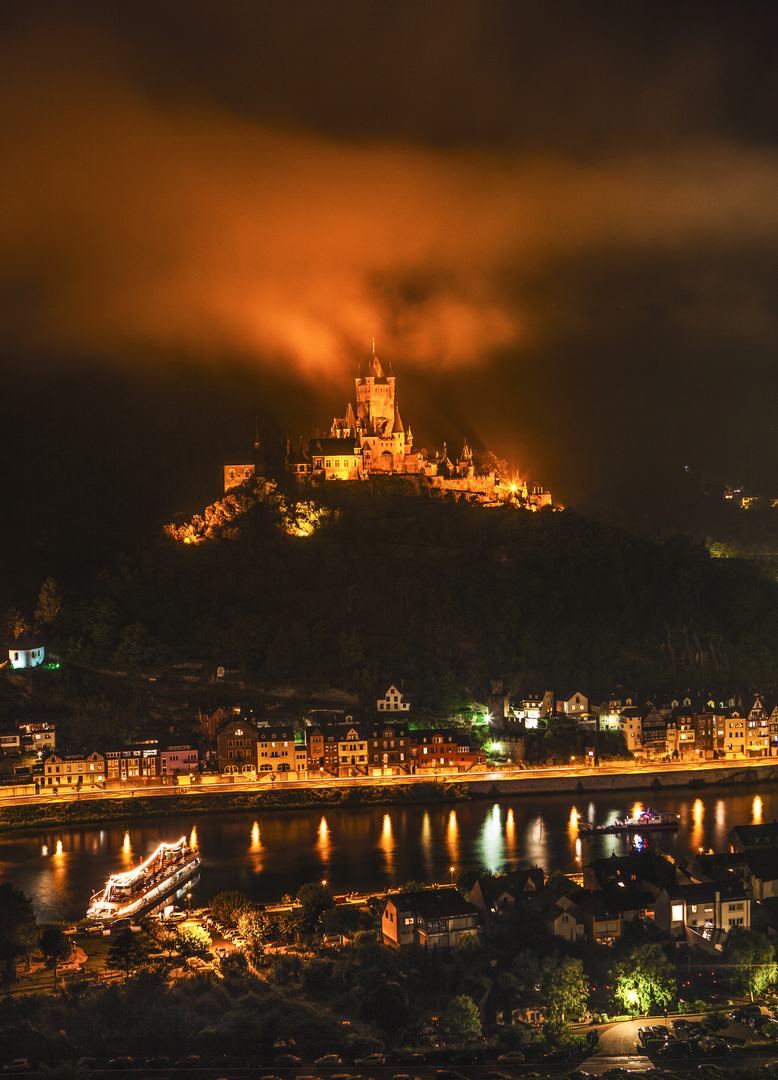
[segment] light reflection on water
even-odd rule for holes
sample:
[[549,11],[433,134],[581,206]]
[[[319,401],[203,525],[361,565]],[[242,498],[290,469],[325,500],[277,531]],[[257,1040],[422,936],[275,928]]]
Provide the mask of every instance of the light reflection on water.
[[[547,796],[476,800],[451,806],[434,804],[322,811],[296,811],[170,818],[139,824],[0,835],[0,874],[32,896],[39,919],[76,919],[83,915],[91,893],[102,886],[109,873],[126,869],[130,858],[137,862],[149,855],[161,841],[195,833],[204,860],[199,882],[193,886],[193,903],[203,902],[224,889],[242,889],[259,902],[268,902],[295,891],[303,882],[327,879],[334,891],[377,890],[415,880],[445,882],[451,879],[451,868],[502,871],[522,864],[573,872],[594,858],[628,851],[630,840],[623,835],[599,834],[580,839],[575,824],[577,817],[603,824],[637,809],[632,798],[606,793],[590,796]],[[727,832],[735,825],[778,817],[778,787],[719,789],[714,794],[651,794],[650,806],[681,814],[678,832],[655,834],[651,839],[677,857],[700,847],[727,850]]]

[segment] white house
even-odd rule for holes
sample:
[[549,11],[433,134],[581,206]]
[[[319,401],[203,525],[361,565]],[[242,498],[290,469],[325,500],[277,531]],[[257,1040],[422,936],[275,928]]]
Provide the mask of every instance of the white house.
[[38,666],[43,662],[45,653],[44,645],[37,639],[27,634],[21,634],[16,639],[9,650],[9,659],[12,667],[18,669]]
[[410,707],[410,703],[404,700],[404,696],[393,684],[387,691],[383,698],[377,699],[377,711],[409,711]]
[[624,738],[627,750],[638,754],[642,749],[642,721],[641,710],[635,706],[628,706],[623,709],[619,717],[619,725]]

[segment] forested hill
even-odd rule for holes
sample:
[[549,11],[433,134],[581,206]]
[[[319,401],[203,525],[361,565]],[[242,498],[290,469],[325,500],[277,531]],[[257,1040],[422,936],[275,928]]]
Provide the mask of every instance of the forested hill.
[[90,663],[149,673],[166,662],[179,660],[235,661],[251,678],[313,690],[330,686],[366,691],[378,680],[405,678],[420,703],[440,704],[464,691],[483,695],[494,676],[526,689],[571,685],[584,688],[747,685],[775,679],[778,668],[778,585],[750,563],[711,558],[704,547],[682,537],[657,544],[566,512],[487,508],[424,496],[402,484],[333,484],[306,492],[316,503],[303,505],[260,481],[242,489],[177,535],[158,535],[141,552],[101,576],[94,597],[64,605],[49,635],[64,655]]

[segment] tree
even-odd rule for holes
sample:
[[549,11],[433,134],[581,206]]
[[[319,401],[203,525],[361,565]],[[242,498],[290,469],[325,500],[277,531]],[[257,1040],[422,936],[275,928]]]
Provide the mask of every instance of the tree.
[[541,967],[540,985],[540,994],[546,1016],[553,1021],[564,1021],[567,1014],[577,1016],[584,1013],[589,990],[589,983],[580,960],[567,957],[563,958],[555,955],[545,959]]
[[4,620],[6,645],[10,646],[20,636],[24,633],[28,633],[30,629],[29,625],[21,612],[13,608],[7,611]]
[[3,982],[14,982],[16,978],[15,962],[18,957],[30,951],[36,943],[37,929],[35,915],[31,900],[18,888],[7,882],[0,885],[0,959],[4,966]]
[[395,981],[382,981],[362,996],[359,1011],[359,1018],[374,1025],[388,1038],[400,1040],[404,1031],[412,1024],[416,1015],[406,990]]
[[149,954],[148,941],[139,940],[141,936],[126,928],[109,946],[107,957],[109,966],[121,968],[127,978],[131,972],[144,964],[148,959]]
[[759,994],[776,979],[778,972],[774,948],[763,933],[736,926],[729,934],[724,949],[724,961],[733,967],[730,974],[730,985],[736,992],[749,994],[752,1002],[755,994]]
[[61,605],[61,596],[58,585],[53,577],[48,577],[42,584],[38,597],[34,618],[35,633],[39,633],[43,627],[53,625],[59,613]]
[[661,1006],[669,1002],[676,992],[676,986],[674,968],[658,944],[645,944],[634,947],[617,963],[614,994],[629,1011],[647,1012],[654,1001]]
[[64,932],[61,927],[53,925],[43,927],[40,933],[39,940],[39,946],[43,955],[46,968],[53,971],[54,979],[54,988],[57,988],[57,974],[59,965],[65,962],[70,958],[73,948],[73,942]]
[[477,1006],[468,995],[461,995],[451,1000],[442,1016],[442,1029],[448,1041],[458,1044],[467,1043],[480,1037],[482,1033],[482,1025],[479,1011]]
[[242,911],[250,909],[253,905],[247,896],[242,891],[226,891],[218,894],[211,900],[211,907],[214,917],[219,921],[233,923],[237,921],[238,916]]
[[298,889],[297,900],[301,908],[301,930],[309,933],[321,928],[325,914],[334,904],[334,896],[328,885],[316,882],[304,884]]
[[187,925],[181,927],[178,932],[178,939],[176,943],[176,951],[183,957],[204,957],[210,954],[211,939],[210,934],[202,927],[198,925]]
[[237,917],[237,928],[241,936],[252,942],[265,942],[271,938],[274,924],[272,919],[259,909],[254,906],[240,911]]

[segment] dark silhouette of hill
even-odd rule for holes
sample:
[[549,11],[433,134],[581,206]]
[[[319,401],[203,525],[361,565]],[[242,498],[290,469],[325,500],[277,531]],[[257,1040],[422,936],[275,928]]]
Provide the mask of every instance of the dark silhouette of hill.
[[[426,496],[408,483],[331,484],[318,489],[289,488],[283,498],[260,485],[241,492],[247,509],[230,520],[213,512],[201,543],[184,543],[160,534],[100,577],[92,597],[64,608],[52,632],[63,654],[90,663],[152,673],[168,661],[188,659],[236,663],[255,680],[309,687],[338,686],[367,693],[378,678],[405,678],[420,702],[440,703],[468,691],[482,694],[494,676],[528,688],[567,684],[605,690],[617,684],[638,688],[686,685],[713,687],[775,679],[778,638],[778,585],[752,562],[712,558],[704,546],[681,536],[654,543],[566,511],[533,513],[508,507],[487,508]],[[293,504],[303,494],[327,513],[310,536],[289,535],[309,517],[309,506]]]

